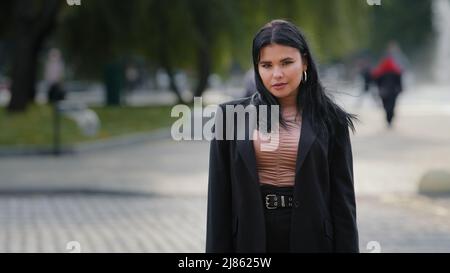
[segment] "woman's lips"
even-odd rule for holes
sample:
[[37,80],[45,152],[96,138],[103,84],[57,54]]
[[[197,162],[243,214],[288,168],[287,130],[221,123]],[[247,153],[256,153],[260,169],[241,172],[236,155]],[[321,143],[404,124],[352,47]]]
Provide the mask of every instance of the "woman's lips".
[[280,83],[272,85],[273,88],[277,90],[283,89],[287,84],[288,83]]

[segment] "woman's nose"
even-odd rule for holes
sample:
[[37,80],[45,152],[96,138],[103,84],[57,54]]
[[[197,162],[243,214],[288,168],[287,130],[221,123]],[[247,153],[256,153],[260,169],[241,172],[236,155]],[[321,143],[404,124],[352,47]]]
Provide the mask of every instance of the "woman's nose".
[[273,77],[275,78],[279,78],[283,77],[283,73],[281,69],[281,68],[274,67],[276,68],[274,68]]

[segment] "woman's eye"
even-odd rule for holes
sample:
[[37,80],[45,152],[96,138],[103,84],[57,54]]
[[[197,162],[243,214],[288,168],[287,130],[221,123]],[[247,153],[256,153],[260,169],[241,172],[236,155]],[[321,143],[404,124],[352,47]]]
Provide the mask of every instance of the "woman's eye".
[[282,63],[283,66],[286,66],[294,62],[289,61],[287,62]]
[[270,64],[263,64],[262,67],[267,69],[268,68],[272,67],[271,66]]

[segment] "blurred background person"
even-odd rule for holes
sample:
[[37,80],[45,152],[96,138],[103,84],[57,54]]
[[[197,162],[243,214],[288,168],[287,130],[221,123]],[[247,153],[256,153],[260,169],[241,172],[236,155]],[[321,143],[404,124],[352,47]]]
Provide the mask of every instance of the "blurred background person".
[[370,96],[374,102],[379,103],[379,98],[375,91],[374,93],[372,88],[374,84],[372,76],[372,72],[373,66],[370,57],[366,55],[362,55],[357,61],[356,65],[358,70],[359,76],[362,82],[361,85],[361,91],[359,97],[356,101],[356,107],[361,107],[363,103],[365,97],[370,94]]
[[378,88],[379,95],[382,101],[384,110],[385,110],[388,128],[391,128],[393,120],[395,113],[395,107],[398,95],[402,92],[402,74],[403,72],[401,66],[397,62],[397,61],[392,54],[391,45],[389,45],[388,50],[388,54],[382,59],[377,67],[372,71],[372,76]]
[[48,90],[47,96],[48,102],[53,102],[64,99],[65,93],[62,86],[65,70],[64,63],[62,59],[60,49],[53,48],[49,51],[45,66],[45,80]]

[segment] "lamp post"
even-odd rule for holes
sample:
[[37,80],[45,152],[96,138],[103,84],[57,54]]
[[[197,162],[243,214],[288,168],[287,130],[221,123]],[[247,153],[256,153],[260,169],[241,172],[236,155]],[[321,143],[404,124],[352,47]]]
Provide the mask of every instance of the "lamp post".
[[59,110],[59,102],[65,99],[65,93],[58,83],[54,83],[50,88],[48,95],[48,101],[52,104],[53,112],[53,153],[56,157],[61,154],[61,114]]

